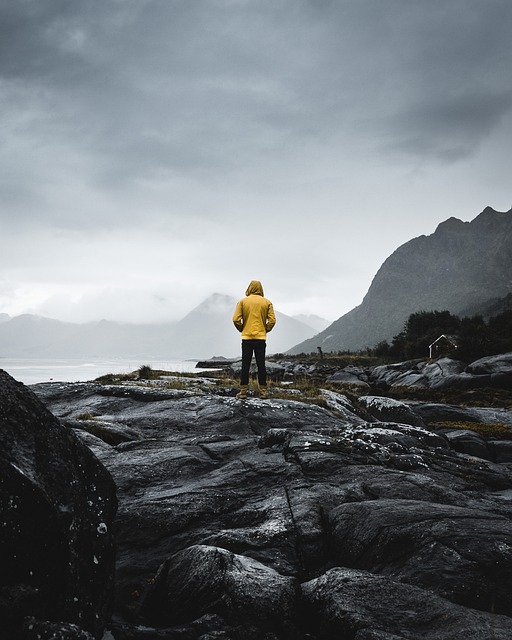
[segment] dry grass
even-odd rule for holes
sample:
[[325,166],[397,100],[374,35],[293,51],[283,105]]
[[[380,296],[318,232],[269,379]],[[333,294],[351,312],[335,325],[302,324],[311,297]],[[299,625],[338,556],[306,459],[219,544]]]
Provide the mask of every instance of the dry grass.
[[499,423],[482,423],[462,421],[444,421],[440,422],[430,423],[430,427],[437,427],[454,429],[469,430],[474,431],[487,440],[512,440],[512,428],[506,425]]
[[106,374],[95,379],[94,382],[107,385],[118,384],[122,384],[126,382],[132,382],[139,381],[147,383],[150,385],[152,381],[159,381],[168,377],[174,378],[197,379],[198,374],[193,372],[176,372],[149,368],[149,372],[144,365],[137,370],[126,374]]
[[75,416],[75,419],[83,421],[86,421],[95,420],[95,416],[92,414],[88,412],[84,412],[86,413],[77,414],[79,415]]

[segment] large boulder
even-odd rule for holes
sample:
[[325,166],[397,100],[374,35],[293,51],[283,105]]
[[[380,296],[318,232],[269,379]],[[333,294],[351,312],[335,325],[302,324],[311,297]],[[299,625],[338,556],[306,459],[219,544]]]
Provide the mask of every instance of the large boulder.
[[263,630],[280,634],[295,627],[298,583],[297,579],[281,575],[275,570],[247,556],[235,554],[225,549],[211,546],[197,545],[180,551],[163,564],[158,573],[153,587],[144,602],[141,612],[146,619],[157,624],[168,626],[192,622],[206,615],[217,615],[227,620],[233,629],[245,629],[245,637],[259,639]]
[[381,365],[373,368],[369,376],[369,383],[374,386],[390,388],[396,386],[428,387],[428,382],[423,374],[424,362],[414,361],[406,361],[387,365]]
[[361,386],[364,387],[368,387],[368,376],[367,371],[359,367],[353,366],[348,366],[343,369],[339,370],[327,377],[327,382],[336,383],[341,383]]
[[489,387],[512,390],[512,353],[506,353],[504,354],[482,358],[470,364],[466,369],[467,373],[481,379],[488,377],[490,381]]
[[401,581],[423,587],[459,604],[475,609],[507,614],[512,610],[512,556],[510,552],[510,518],[480,508],[472,508],[406,499],[382,499],[341,505],[333,509],[329,515],[332,528],[332,546],[338,565],[363,569],[393,577]]
[[426,426],[421,417],[416,414],[408,405],[395,399],[378,396],[363,396],[359,398],[359,404],[363,406],[371,415],[379,421],[392,421],[422,427]]
[[334,638],[349,638],[353,640],[487,640],[508,640],[512,634],[512,620],[508,617],[485,613],[454,605],[429,591],[405,584],[385,576],[346,568],[333,568],[324,574],[303,585],[304,600],[303,617],[306,628],[311,630],[311,637],[320,640],[330,640]]
[[6,638],[44,637],[42,630],[47,624],[71,623],[63,637],[70,637],[74,624],[83,629],[76,637],[86,637],[86,631],[100,638],[111,611],[114,567],[113,520],[116,508],[115,486],[109,473],[72,431],[63,427],[30,390],[0,370],[0,500],[2,516],[0,526],[0,614],[2,630]]
[[508,375],[512,374],[512,353],[507,353],[493,356],[487,356],[477,360],[467,366],[466,371],[474,375],[483,375],[487,374],[494,375]]

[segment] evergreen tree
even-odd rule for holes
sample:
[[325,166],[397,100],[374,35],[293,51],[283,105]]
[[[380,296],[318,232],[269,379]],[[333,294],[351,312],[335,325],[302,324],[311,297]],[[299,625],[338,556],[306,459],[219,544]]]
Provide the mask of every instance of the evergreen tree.
[[489,319],[488,325],[492,343],[492,351],[496,354],[512,351],[512,309],[509,309],[500,314]]
[[461,324],[459,332],[459,342],[458,357],[463,360],[470,361],[488,355],[492,352],[491,342],[492,342],[489,330],[482,316],[475,316],[471,318],[466,317],[461,320]]
[[400,358],[409,359],[425,357],[429,355],[429,345],[433,343],[440,335],[452,335],[458,332],[460,325],[460,319],[456,316],[452,315],[449,311],[423,311],[411,314],[405,324],[404,329],[401,333],[394,337],[391,347],[392,355]]

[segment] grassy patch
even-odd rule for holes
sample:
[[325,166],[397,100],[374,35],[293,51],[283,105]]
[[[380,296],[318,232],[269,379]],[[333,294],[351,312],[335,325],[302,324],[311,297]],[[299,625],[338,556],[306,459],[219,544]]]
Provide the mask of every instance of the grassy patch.
[[437,427],[454,429],[469,430],[474,431],[487,440],[512,440],[512,430],[509,426],[499,423],[482,423],[462,421],[444,421],[442,422],[430,423],[430,427]]
[[85,421],[95,420],[95,416],[92,414],[88,412],[84,412],[86,413],[82,413],[74,417],[78,420]]
[[126,374],[106,374],[95,379],[94,382],[100,384],[108,385],[117,384],[121,384],[125,382],[137,380],[137,374],[134,372]]
[[140,380],[148,380],[155,379],[156,372],[154,371],[150,365],[141,365],[138,370],[138,376]]
[[[293,400],[313,404],[327,408],[327,404],[321,395],[321,387],[317,383],[306,377],[301,377],[288,384],[278,381],[269,380],[267,390],[269,398],[274,399]],[[228,372],[217,372],[217,375],[207,376],[214,380],[214,384],[213,389],[237,389],[241,386],[239,379],[234,379],[225,374]],[[254,397],[257,397],[258,385],[255,380],[251,380],[249,387],[249,396],[254,391]]]
[[189,390],[192,390],[192,384],[186,380],[176,379],[169,379],[160,384],[159,384],[157,388],[160,389]]
[[95,379],[94,382],[107,385],[118,384],[122,384],[126,382],[141,381],[145,381],[149,382],[161,379],[167,377],[193,379],[199,379],[199,374],[192,372],[176,372],[156,369],[152,369],[149,365],[143,365],[135,371],[124,374],[106,374]]
[[314,381],[306,377],[299,377],[291,384],[284,384],[280,382],[271,383],[270,388],[278,392],[285,393],[291,389],[299,391],[302,396],[312,398],[320,396],[320,386]]

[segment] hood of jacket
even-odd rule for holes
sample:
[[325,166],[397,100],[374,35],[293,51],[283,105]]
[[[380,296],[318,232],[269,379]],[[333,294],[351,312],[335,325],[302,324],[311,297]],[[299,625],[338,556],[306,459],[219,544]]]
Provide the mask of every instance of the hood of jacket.
[[253,295],[257,295],[264,296],[263,288],[261,282],[256,280],[252,280],[247,289],[245,294],[246,296]]

